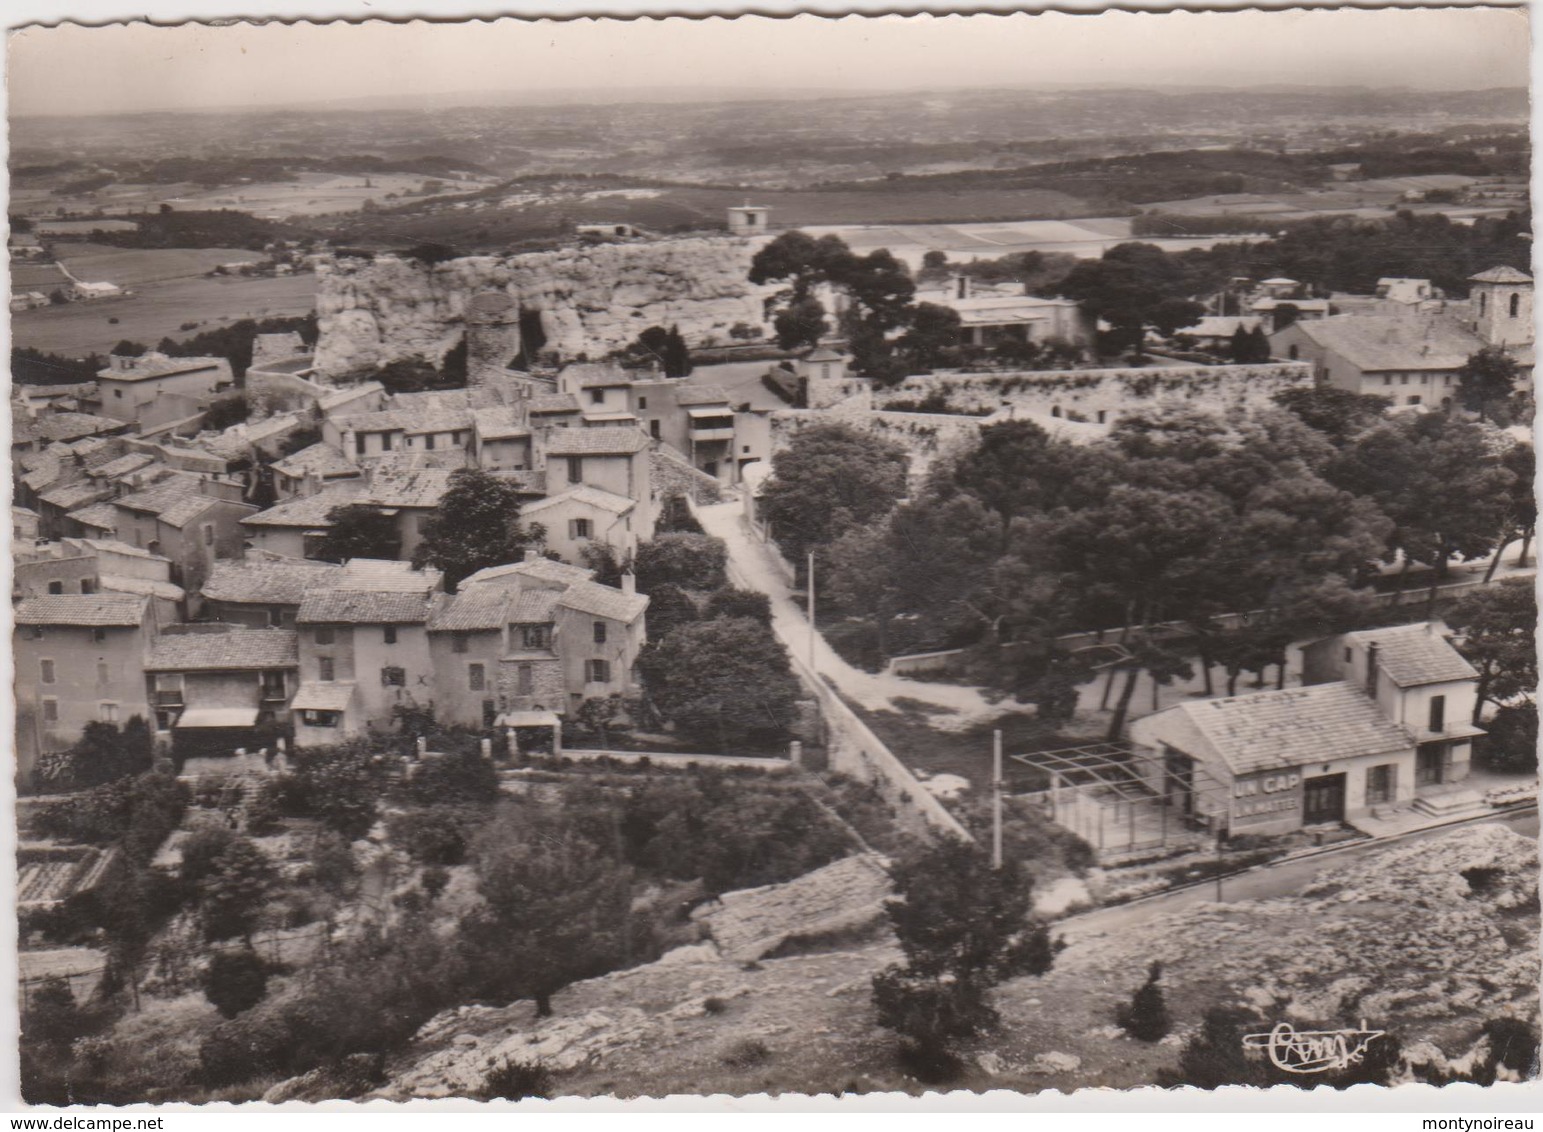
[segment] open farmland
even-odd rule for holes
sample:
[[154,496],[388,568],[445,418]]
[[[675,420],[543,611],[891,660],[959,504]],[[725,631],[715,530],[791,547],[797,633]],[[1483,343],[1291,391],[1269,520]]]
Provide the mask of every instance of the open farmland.
[[[339,239],[395,247],[413,241],[438,241],[469,250],[556,237],[576,223],[627,223],[657,231],[722,228],[725,208],[746,203],[747,193],[741,189],[679,185],[598,190],[578,184],[567,188],[546,185],[522,191],[518,186],[477,199],[427,205],[370,216],[352,217],[338,224]],[[1007,219],[1095,216],[1102,210],[1096,204],[1061,193],[1037,190],[898,191],[876,184],[873,188],[836,191],[756,191],[747,195],[752,203],[771,207],[773,223],[782,228],[816,225],[905,224],[988,222]]]
[[358,211],[368,200],[389,205],[388,194],[400,197],[419,193],[427,180],[440,180],[443,186],[442,193],[474,192],[487,187],[487,182],[448,181],[419,174],[343,174],[298,173],[295,180],[246,184],[209,189],[178,187],[174,194],[160,197],[179,209],[238,209],[266,219],[317,216]]
[[162,337],[184,337],[191,332],[179,330],[185,323],[214,324],[242,319],[308,314],[315,306],[315,277],[309,274],[274,278],[191,278],[144,285],[130,298],[55,306],[16,314],[12,320],[13,345],[69,356],[104,353],[120,340],[128,339],[154,346]]
[[144,284],[202,276],[221,264],[246,262],[255,264],[264,258],[261,253],[238,248],[176,249],[134,249],[84,243],[55,245],[60,259],[72,274],[84,280],[110,282],[122,287],[136,288]]

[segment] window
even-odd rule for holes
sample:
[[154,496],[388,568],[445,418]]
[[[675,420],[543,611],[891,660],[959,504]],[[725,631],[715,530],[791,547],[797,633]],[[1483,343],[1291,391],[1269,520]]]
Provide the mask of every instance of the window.
[[605,391],[599,388],[590,390],[590,399],[592,404],[604,404],[605,398]]
[[1445,695],[1436,695],[1431,698],[1429,706],[1429,730],[1433,732],[1440,732],[1444,730],[1445,714]]
[[306,710],[302,712],[302,721],[305,726],[327,728],[334,728],[340,725],[340,713],[335,711]]
[[592,522],[588,519],[571,519],[569,523],[569,537],[575,539],[588,539],[592,537]]
[[610,664],[608,660],[600,659],[592,659],[587,662],[587,670],[586,677],[589,682],[598,683],[610,683]]
[[1298,346],[1294,344],[1288,347],[1288,358],[1291,360],[1298,360],[1299,358],[1300,351]]
[[104,685],[109,683],[111,678],[110,673],[110,667],[106,661],[98,661],[96,668],[96,677],[98,685]]
[[90,579],[82,579],[80,582],[80,592],[83,594],[91,594],[95,593],[95,583]]
[[1509,298],[1508,311],[1509,317],[1513,319],[1518,317],[1519,309],[1519,293],[1512,293]]
[[55,661],[51,659],[43,659],[39,661],[40,669],[40,683],[50,685],[56,683],[56,674]]
[[452,635],[451,642],[452,652],[458,654],[463,654],[468,651],[469,643],[466,633],[456,633]]
[[281,609],[275,607],[269,609],[267,614],[270,627],[281,627],[283,623],[283,613]]
[[458,430],[451,433],[452,443],[457,446],[464,445],[466,435],[465,430]]
[[55,698],[50,697],[42,699],[42,718],[45,723],[55,723],[59,721],[58,702]]
[[1366,777],[1366,801],[1368,805],[1386,804],[1393,800],[1395,790],[1396,772],[1396,764],[1384,764],[1367,768]]
[[519,664],[517,671],[517,695],[527,696],[533,694],[533,666],[529,664]]
[[389,433],[381,433],[382,451],[388,452],[392,450],[393,444],[393,436]]
[[638,399],[638,406],[639,410],[646,410],[648,406],[646,397],[640,397]]
[[607,640],[607,624],[602,621],[595,621],[592,626],[593,632],[593,640],[595,644],[605,644]]
[[203,524],[202,528],[204,545],[211,546],[215,543],[215,527],[211,524]]
[[522,636],[524,647],[528,649],[539,649],[548,647],[550,639],[548,625],[527,625],[522,627]]
[[1345,663],[1351,663],[1353,659],[1353,649],[1347,646],[1343,651],[1343,658]]
[[406,676],[405,669],[399,666],[386,666],[381,669],[381,680],[382,686],[391,687],[406,687]]
[[94,642],[99,643],[105,642],[107,638],[107,632],[105,628],[99,627],[92,628],[92,638]]
[[1106,423],[1107,410],[1097,410],[1097,423],[1102,424]]
[[51,595],[62,595],[64,583],[61,581],[52,581],[48,583],[48,593]]
[[102,722],[115,723],[119,721],[119,704],[111,702],[103,702],[99,704],[99,718]]
[[1410,395],[1407,399],[1407,404],[1412,405],[1420,405],[1422,402],[1422,397],[1419,395]]
[[473,663],[468,666],[468,688],[472,691],[482,691],[485,687],[485,666],[480,663]]
[[1392,382],[1392,375],[1384,375],[1384,386],[1391,386]]
[[425,446],[426,450],[433,451],[436,447],[436,436],[433,434],[429,434],[425,436]]
[[287,689],[285,673],[281,671],[266,671],[261,674],[261,695],[263,699],[284,699],[287,695]]
[[656,439],[661,439],[661,422],[656,419],[649,420],[649,430],[651,438]]
[[397,626],[387,626],[383,628],[383,643],[387,645],[392,645],[397,643]]
[[568,456],[567,461],[567,475],[570,483],[581,483],[583,479],[583,458],[579,456]]
[[1409,383],[1409,374],[1400,374],[1400,384],[1405,385]]
[[363,432],[355,435],[355,444],[356,454],[362,455],[366,453],[366,438]]
[[120,389],[114,389],[114,397],[118,399],[123,399],[123,391]]
[[156,674],[155,679],[155,701],[158,706],[167,707],[178,707],[184,704],[183,694],[184,682],[183,674]]
[[1481,291],[1479,295],[1479,314],[1481,318],[1485,316],[1487,305],[1487,295]]
[[318,645],[332,645],[335,641],[335,635],[334,628],[330,626],[322,626],[314,629],[314,642]]
[[317,657],[318,671],[318,680],[324,682],[332,682],[335,678],[335,670],[333,658],[329,657]]

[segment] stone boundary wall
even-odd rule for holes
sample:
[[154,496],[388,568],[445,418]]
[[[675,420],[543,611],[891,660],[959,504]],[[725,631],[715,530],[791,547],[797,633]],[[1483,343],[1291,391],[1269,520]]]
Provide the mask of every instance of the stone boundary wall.
[[722,499],[723,486],[720,481],[693,466],[685,459],[660,443],[650,452],[651,474],[656,497],[661,500],[677,494],[693,505],[717,503]]
[[875,393],[877,401],[919,400],[935,394],[945,396],[956,410],[994,412],[1008,406],[1065,418],[1074,413],[1093,423],[1103,411],[1107,424],[1135,408],[1178,403],[1213,412],[1270,408],[1274,394],[1286,389],[1313,385],[1312,366],[1307,362],[1275,362],[1260,365],[1184,366],[1001,373],[961,373],[912,376],[898,385]]

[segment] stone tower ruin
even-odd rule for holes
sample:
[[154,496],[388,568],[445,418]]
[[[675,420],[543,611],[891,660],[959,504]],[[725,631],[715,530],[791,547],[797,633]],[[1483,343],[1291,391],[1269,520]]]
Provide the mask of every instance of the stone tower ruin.
[[504,372],[521,351],[520,310],[514,298],[504,291],[488,290],[473,295],[467,304],[464,319],[467,350],[467,383],[469,387],[482,384],[490,375]]

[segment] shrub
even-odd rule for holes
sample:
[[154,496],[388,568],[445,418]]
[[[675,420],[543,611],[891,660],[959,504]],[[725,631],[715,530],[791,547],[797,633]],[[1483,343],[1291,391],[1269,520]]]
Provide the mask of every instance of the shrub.
[[705,617],[709,619],[724,617],[728,618],[739,617],[748,618],[769,626],[772,619],[769,597],[762,593],[727,587],[714,592],[707,601]]
[[268,977],[267,968],[259,956],[249,947],[237,950],[219,951],[211,957],[203,978],[203,987],[206,997],[223,1017],[230,1019],[257,1005],[265,997]]
[[1117,1023],[1133,1037],[1143,1041],[1154,1042],[1166,1036],[1171,1031],[1171,1020],[1159,982],[1162,968],[1159,962],[1153,961],[1149,968],[1147,982],[1135,992],[1129,1005],[1121,1007],[1117,1012]]
[[712,995],[704,1000],[702,1006],[704,1013],[711,1015],[720,1015],[726,1012],[728,1008],[727,1002],[723,999]]
[[651,595],[657,587],[667,583],[677,585],[684,589],[708,591],[720,588],[725,582],[726,547],[722,540],[703,535],[680,532],[667,532],[639,545],[635,560],[638,590]]
[[443,866],[460,864],[466,857],[466,839],[453,811],[443,807],[395,815],[390,818],[388,825],[390,839],[418,863]]
[[198,1055],[203,1083],[213,1087],[236,1084],[261,1075],[285,1073],[293,1064],[294,1036],[290,1027],[282,1017],[271,1014],[258,1014],[232,1019],[217,1026],[201,1041]]
[[771,1050],[761,1039],[745,1038],[731,1045],[722,1056],[723,1063],[735,1069],[746,1069],[764,1064],[771,1059]]
[[479,1098],[486,1100],[519,1100],[525,1098],[549,1099],[552,1088],[550,1072],[541,1064],[515,1061],[507,1061],[488,1072],[479,1091]]
[[1518,705],[1500,707],[1487,724],[1487,734],[1482,741],[1482,748],[1486,761],[1497,770],[1526,772],[1537,768],[1538,712],[1536,704],[1528,702]]

